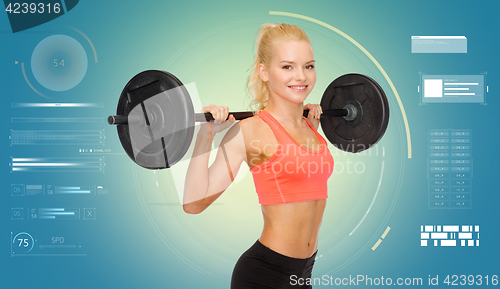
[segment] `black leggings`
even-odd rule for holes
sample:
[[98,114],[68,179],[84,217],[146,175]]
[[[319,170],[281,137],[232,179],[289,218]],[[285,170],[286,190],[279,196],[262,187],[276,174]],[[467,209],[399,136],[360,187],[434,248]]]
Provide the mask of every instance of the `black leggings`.
[[244,252],[237,262],[232,275],[231,284],[231,289],[268,288],[276,289],[283,288],[288,288],[301,289],[312,288],[312,285],[298,285],[299,278],[302,278],[300,284],[305,284],[305,278],[311,278],[311,275],[317,251],[310,257],[306,259],[302,259],[289,257],[272,250],[265,246],[257,240],[254,245]]

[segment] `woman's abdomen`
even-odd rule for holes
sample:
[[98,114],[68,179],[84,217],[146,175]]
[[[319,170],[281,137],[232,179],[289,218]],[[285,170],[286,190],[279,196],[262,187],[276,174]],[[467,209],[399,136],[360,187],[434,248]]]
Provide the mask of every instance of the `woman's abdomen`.
[[318,235],[326,202],[326,200],[316,200],[292,203],[276,205],[267,205],[262,207],[264,218],[264,228],[260,238],[260,242],[267,247],[283,255],[295,258],[308,258],[316,252],[317,248]]

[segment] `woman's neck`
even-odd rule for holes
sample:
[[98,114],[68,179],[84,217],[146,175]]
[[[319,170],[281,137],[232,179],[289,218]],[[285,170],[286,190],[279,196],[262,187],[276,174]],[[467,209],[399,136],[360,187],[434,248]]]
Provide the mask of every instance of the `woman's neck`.
[[280,97],[275,97],[277,98],[270,97],[268,101],[267,106],[263,109],[271,113],[277,118],[278,118],[280,122],[288,122],[297,125],[302,125],[303,109],[303,103],[294,103],[284,99]]

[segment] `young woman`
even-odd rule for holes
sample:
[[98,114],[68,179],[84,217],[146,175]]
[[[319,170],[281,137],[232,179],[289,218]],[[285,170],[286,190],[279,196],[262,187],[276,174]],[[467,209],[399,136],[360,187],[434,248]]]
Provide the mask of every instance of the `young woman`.
[[[231,127],[223,139],[214,162],[208,169],[209,155],[213,135],[228,128],[235,120],[226,107],[210,105],[203,108],[203,112],[210,112],[216,121],[201,125],[187,173],[183,203],[185,212],[195,214],[202,212],[222,194],[231,183],[243,160],[247,163],[253,176],[264,218],[264,227],[260,239],[238,259],[232,275],[231,288],[311,288],[311,286],[299,286],[299,278],[310,278],[317,250],[318,236],[327,197],[327,181],[333,170],[333,159],[322,136],[317,131],[322,110],[318,104],[303,104],[316,82],[315,62],[310,40],[303,30],[296,26],[283,24],[266,24],[261,27],[257,40],[256,57],[252,72],[247,83],[257,105],[258,114],[243,120]],[[305,109],[310,109],[307,119],[302,116]]]

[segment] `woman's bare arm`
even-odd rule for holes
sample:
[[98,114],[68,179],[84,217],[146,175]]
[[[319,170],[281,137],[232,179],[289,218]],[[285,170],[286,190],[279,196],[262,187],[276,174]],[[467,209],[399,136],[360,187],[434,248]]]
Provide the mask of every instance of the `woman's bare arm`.
[[[211,136],[206,129],[201,129],[197,136],[192,158],[188,167],[185,183],[183,201],[183,208],[186,213],[195,214],[201,213],[221,195],[229,186],[238,172],[239,167],[246,157],[245,145],[242,133],[239,124],[237,123],[232,126],[224,137],[218,150],[215,161],[209,168],[208,165],[211,147]],[[221,117],[213,114],[215,119],[220,118],[224,119],[224,112]],[[216,125],[211,124],[211,127],[216,127]],[[201,125],[209,125],[208,123]]]

